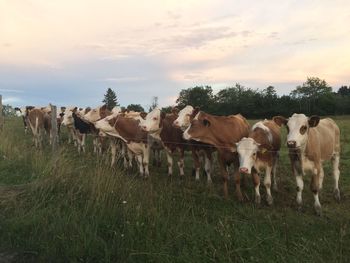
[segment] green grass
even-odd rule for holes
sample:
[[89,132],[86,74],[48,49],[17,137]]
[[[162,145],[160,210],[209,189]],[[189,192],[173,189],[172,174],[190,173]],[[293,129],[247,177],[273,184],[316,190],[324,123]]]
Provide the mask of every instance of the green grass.
[[284,147],[282,151],[278,170],[279,178],[279,193],[273,192],[274,204],[271,208],[266,205],[262,188],[262,204],[258,206],[253,204],[254,192],[250,180],[243,190],[249,200],[241,204],[235,199],[232,179],[230,183],[230,200],[223,200],[221,178],[216,165],[212,186],[207,186],[205,176],[201,177],[201,182],[195,182],[191,174],[191,159],[186,159],[186,179],[180,180],[176,168],[172,180],[168,180],[166,167],[157,168],[151,167],[151,179],[144,180],[136,176],[129,176],[120,168],[110,170],[108,155],[98,158],[91,153],[91,143],[86,154],[79,155],[74,147],[63,143],[57,156],[53,157],[49,145],[41,153],[32,147],[31,136],[24,136],[20,119],[7,119],[0,141],[0,255],[11,254],[15,261],[32,262],[348,262],[350,257],[350,205],[349,201],[350,181],[350,148],[349,144],[350,118],[335,118],[342,131],[342,151],[340,185],[342,200],[339,204],[332,197],[332,178],[330,174],[330,165],[326,165],[324,187],[321,196],[323,216],[318,218],[313,211],[313,198],[308,186],[310,179],[305,178],[304,207],[302,212],[296,211],[295,198],[295,184]]

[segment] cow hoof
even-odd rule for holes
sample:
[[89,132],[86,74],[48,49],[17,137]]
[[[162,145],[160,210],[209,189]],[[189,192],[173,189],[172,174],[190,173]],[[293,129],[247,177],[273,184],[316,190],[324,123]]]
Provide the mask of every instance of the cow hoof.
[[243,202],[244,200],[243,195],[241,194],[237,194],[237,198],[239,202]]
[[211,185],[212,184],[212,180],[210,179],[208,179],[207,182],[208,185]]
[[278,187],[275,183],[273,186],[273,190],[276,192],[278,192]]
[[267,203],[270,207],[273,203],[273,199],[272,196],[267,196]]
[[298,205],[297,207],[297,211],[301,213],[302,211],[303,213],[303,209],[302,205]]
[[339,189],[335,189],[333,195],[334,193],[334,197],[336,201],[340,202],[340,193]]
[[198,181],[201,179],[199,177],[195,177],[195,180]]
[[322,210],[321,206],[319,206],[315,205],[315,211],[317,216],[322,216]]
[[180,175],[180,180],[183,181],[184,179],[184,175]]
[[255,202],[256,204],[260,204],[261,202],[261,196],[260,195],[256,195],[255,198]]

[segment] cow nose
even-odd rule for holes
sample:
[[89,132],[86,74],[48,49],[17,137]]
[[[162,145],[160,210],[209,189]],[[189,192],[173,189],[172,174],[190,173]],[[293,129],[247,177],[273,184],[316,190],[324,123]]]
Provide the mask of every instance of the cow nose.
[[295,148],[296,146],[296,141],[292,140],[291,141],[287,141],[287,146],[290,148]]
[[176,120],[173,124],[173,126],[178,127],[179,127],[179,122],[177,121]]
[[242,167],[239,169],[240,173],[247,174],[248,174],[248,168]]
[[146,126],[142,126],[142,128],[145,132],[146,130]]

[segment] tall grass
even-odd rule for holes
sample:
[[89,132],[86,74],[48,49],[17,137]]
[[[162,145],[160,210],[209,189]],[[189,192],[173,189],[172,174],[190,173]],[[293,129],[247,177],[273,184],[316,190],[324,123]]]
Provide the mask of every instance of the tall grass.
[[[271,208],[265,205],[255,206],[251,200],[240,205],[233,196],[233,181],[230,186],[231,198],[226,202],[222,197],[220,176],[214,177],[213,185],[207,186],[205,179],[198,183],[190,175],[190,167],[186,169],[187,178],[181,181],[175,174],[171,181],[166,176],[166,168],[152,168],[150,180],[143,180],[136,175],[127,175],[121,168],[109,169],[107,156],[99,158],[90,153],[79,155],[73,147],[62,144],[58,155],[52,155],[49,147],[40,152],[33,148],[30,136],[24,136],[20,121],[9,119],[1,136],[0,151],[1,156],[0,167],[0,251],[16,254],[15,261],[50,262],[313,262],[347,262],[350,257],[350,241],[349,230],[350,208],[348,194],[350,189],[349,170],[350,166],[348,141],[345,134],[342,138],[345,154],[342,159],[342,175],[340,182],[343,200],[339,205],[332,198],[332,179],[326,176],[324,192],[321,197],[324,213],[322,217],[315,217],[312,207],[312,195],[306,186],[304,193],[305,206],[303,212],[297,212],[294,205],[295,185],[289,170],[288,160],[283,153],[278,172],[280,176],[280,191],[273,194],[275,202]],[[244,190],[248,199],[253,200],[253,189],[249,183]],[[350,121],[339,120],[343,130],[350,131]],[[330,171],[327,165],[326,174]]]

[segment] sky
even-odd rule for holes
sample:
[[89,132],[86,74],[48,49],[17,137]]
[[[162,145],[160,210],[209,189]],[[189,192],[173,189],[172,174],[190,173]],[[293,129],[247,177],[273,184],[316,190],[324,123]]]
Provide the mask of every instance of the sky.
[[247,87],[262,89],[272,84],[279,94],[286,94],[305,81],[308,76],[315,76],[325,80],[335,89],[350,83],[350,1],[272,0],[247,1],[224,0],[147,0],[59,0],[0,0],[0,93],[3,97],[3,103],[15,106],[53,104],[71,106],[97,106],[102,104],[103,95],[110,86],[116,93],[119,103],[124,106],[133,103],[148,107],[154,96],[158,96],[160,106],[174,105],[180,90],[198,85],[211,85],[215,91],[239,83]]

